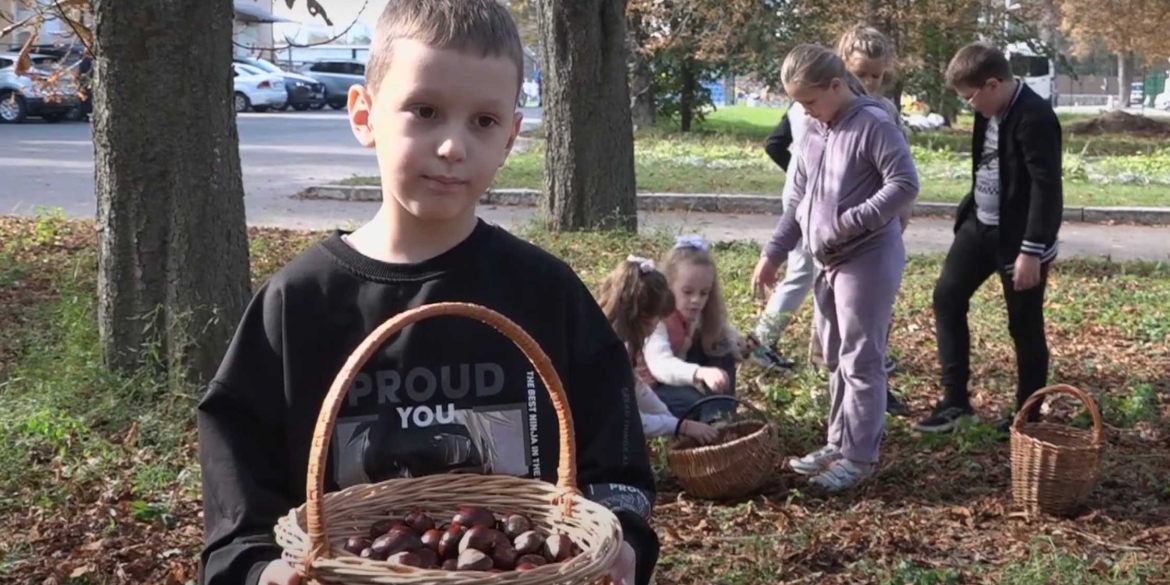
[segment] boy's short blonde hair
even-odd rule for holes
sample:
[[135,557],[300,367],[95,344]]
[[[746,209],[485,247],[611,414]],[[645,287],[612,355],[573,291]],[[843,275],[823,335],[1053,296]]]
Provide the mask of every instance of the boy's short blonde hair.
[[400,39],[410,39],[434,48],[465,51],[484,56],[506,57],[515,63],[517,74],[517,95],[523,81],[523,48],[516,25],[506,7],[497,0],[390,0],[382,12],[376,25],[366,70],[366,86],[372,92],[376,92],[390,67],[393,41]]

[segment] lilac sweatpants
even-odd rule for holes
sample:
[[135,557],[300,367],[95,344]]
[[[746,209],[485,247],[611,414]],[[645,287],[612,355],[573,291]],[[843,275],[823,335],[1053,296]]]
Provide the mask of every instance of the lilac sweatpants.
[[887,350],[887,334],[905,263],[905,250],[900,232],[891,229],[870,247],[839,264],[822,267],[814,282],[815,323],[821,339],[824,358],[830,373],[831,405],[829,419],[828,444],[838,447],[846,458],[863,463],[876,463],[884,428],[888,378],[884,367]]

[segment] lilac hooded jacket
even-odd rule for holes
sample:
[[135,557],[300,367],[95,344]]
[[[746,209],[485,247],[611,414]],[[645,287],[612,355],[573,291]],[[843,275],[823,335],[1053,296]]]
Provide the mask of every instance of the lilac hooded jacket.
[[762,253],[778,266],[802,239],[803,244],[821,266],[832,266],[882,244],[889,231],[901,235],[902,226],[898,216],[911,205],[919,192],[919,181],[905,137],[880,103],[870,97],[858,97],[836,115],[830,126],[811,120],[799,147],[799,160],[793,178],[794,184],[793,205],[789,205]]

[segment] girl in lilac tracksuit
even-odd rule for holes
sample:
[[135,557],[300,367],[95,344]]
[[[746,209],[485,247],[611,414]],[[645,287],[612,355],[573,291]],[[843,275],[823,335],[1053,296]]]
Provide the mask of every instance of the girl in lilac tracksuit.
[[802,105],[812,119],[799,148],[800,156],[793,178],[795,205],[789,205],[764,249],[752,280],[757,292],[776,283],[776,273],[788,252],[803,244],[820,270],[814,283],[815,320],[830,375],[831,406],[827,445],[789,464],[795,472],[813,476],[811,482],[832,492],[850,488],[874,473],[883,431],[887,383],[885,368],[887,331],[906,258],[899,215],[917,197],[919,182],[905,138],[880,102],[869,96],[835,53],[814,45],[800,45],[787,56],[782,67],[782,81],[788,94]]

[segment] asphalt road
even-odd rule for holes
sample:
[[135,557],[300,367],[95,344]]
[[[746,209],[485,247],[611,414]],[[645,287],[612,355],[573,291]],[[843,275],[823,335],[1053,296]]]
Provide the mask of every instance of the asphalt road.
[[[310,184],[378,173],[374,151],[358,147],[352,136],[343,112],[326,111],[318,112],[290,112],[241,115],[238,124],[248,220],[250,224],[305,229],[323,229],[360,224],[374,214],[377,205],[368,203],[299,200],[289,197]],[[0,214],[32,215],[40,208],[60,208],[70,217],[94,217],[96,206],[93,191],[93,150],[88,123],[44,124],[36,121],[19,125],[0,125]],[[1170,261],[1170,227],[1145,227],[1066,224],[1061,233],[1062,257],[1083,256]],[[712,240],[751,239],[763,242],[769,235],[775,218],[765,216],[670,213],[643,214],[642,225],[652,229],[664,227],[674,231],[699,231]],[[945,252],[951,240],[950,221],[942,218],[917,218],[906,236],[910,253]],[[508,226],[532,220],[534,210],[522,208],[491,207],[480,210],[485,219]],[[537,109],[525,113],[530,119],[540,115]]]

